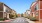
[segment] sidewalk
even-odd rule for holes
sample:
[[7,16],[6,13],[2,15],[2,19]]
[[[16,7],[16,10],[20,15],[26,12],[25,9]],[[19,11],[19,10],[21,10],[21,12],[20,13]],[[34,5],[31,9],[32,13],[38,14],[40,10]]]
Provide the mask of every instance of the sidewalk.
[[14,20],[15,19],[9,19],[11,20],[0,21],[1,22],[10,22]]
[[42,23],[42,20],[38,21],[35,21],[35,23]]
[[35,23],[41,23],[39,21],[35,21]]
[[34,23],[36,22],[29,20],[31,19],[24,18],[30,23]]

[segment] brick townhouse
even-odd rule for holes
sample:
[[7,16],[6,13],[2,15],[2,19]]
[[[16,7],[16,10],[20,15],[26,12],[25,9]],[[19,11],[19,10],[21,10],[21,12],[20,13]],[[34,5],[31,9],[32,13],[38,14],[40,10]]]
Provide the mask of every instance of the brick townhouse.
[[33,17],[37,17],[35,18],[39,20],[42,19],[42,0],[38,0],[38,1],[33,2],[30,8],[31,10],[31,14]]
[[[12,9],[5,4],[1,2],[0,3],[0,18],[4,18],[5,17],[9,18],[9,15],[12,10]],[[14,13],[14,12],[13,11],[13,13]]]

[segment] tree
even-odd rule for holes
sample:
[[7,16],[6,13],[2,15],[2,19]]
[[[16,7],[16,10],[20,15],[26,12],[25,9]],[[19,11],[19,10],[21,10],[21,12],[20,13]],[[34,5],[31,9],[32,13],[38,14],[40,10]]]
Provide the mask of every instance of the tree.
[[13,14],[12,14],[9,15],[12,20],[14,16]]
[[23,13],[22,12],[21,17],[23,17]]

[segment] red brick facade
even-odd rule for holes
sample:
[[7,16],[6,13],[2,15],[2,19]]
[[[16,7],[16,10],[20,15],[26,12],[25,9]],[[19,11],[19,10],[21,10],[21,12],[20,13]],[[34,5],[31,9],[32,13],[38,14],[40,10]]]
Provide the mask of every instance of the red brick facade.
[[3,11],[3,3],[0,3],[0,11]]
[[[31,14],[33,16],[33,14],[35,15],[36,18],[38,19],[42,19],[42,1],[40,0],[40,1],[36,1],[36,3],[34,2],[35,4],[34,5],[33,4],[31,5]],[[36,6],[36,4],[38,4],[38,7],[39,9],[38,10],[35,10],[35,6]],[[38,13],[38,15],[35,14]],[[32,5],[33,5],[33,6]]]

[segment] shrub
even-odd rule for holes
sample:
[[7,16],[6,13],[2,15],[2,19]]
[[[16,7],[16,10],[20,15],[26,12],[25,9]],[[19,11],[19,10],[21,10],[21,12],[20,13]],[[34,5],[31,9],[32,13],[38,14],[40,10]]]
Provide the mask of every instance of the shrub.
[[34,17],[30,18],[30,20],[34,21],[38,20]]
[[11,13],[9,18],[12,19],[13,19],[14,15],[12,14]]
[[5,19],[1,18],[0,17],[0,21],[3,21]]

